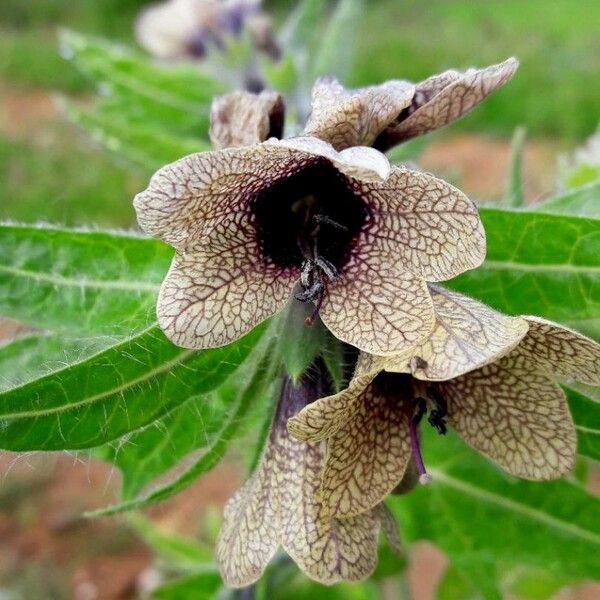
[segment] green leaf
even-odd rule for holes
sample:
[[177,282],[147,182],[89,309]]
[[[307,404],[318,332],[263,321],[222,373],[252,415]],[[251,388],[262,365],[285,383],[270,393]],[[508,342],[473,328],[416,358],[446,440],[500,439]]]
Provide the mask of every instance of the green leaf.
[[147,126],[139,124],[131,123],[123,117],[117,118],[111,115],[106,115],[96,109],[80,109],[71,103],[62,105],[66,113],[72,121],[89,131],[93,138],[109,150],[118,154],[150,172],[191,153],[206,151],[212,148],[207,140],[199,138],[183,137],[172,135],[156,126]]
[[265,325],[258,327],[237,342],[228,346],[199,352],[178,348],[168,341],[157,326],[153,326],[84,360],[31,382],[0,394],[0,428],[3,434],[0,443],[3,448],[16,451],[78,449],[98,446],[144,426],[161,417],[193,395],[205,393],[217,387],[242,363],[264,331]]
[[281,46],[286,49],[290,48],[294,49],[298,48],[303,49],[307,46],[307,41],[313,38],[318,27],[323,18],[324,3],[320,0],[302,0],[297,2],[295,7],[281,27],[278,35]]
[[427,539],[438,545],[460,569],[474,571],[481,563],[504,564],[506,569],[516,566],[534,567],[547,570],[559,576],[566,574],[573,580],[595,577],[598,571],[598,553],[600,549],[600,522],[597,518],[600,499],[587,492],[581,485],[562,481],[536,483],[516,479],[507,475],[468,448],[453,433],[442,437],[427,429],[424,438],[425,461],[434,481],[430,486],[420,486],[408,495],[390,499],[390,505],[398,515],[400,529],[408,540]]
[[487,259],[481,267],[462,275],[449,283],[450,287],[479,298],[493,307],[509,314],[534,314],[569,325],[592,336],[600,336],[600,220],[562,215],[553,215],[534,212],[481,209],[480,213],[487,233]]
[[333,75],[339,78],[344,79],[351,65],[355,46],[355,35],[358,30],[361,14],[364,8],[362,0],[338,0],[335,10],[329,19],[327,27],[320,39],[320,44],[310,70],[311,80],[323,75]]
[[313,361],[326,340],[327,331],[319,318],[310,327],[305,323],[306,319],[310,317],[313,310],[313,303],[304,303],[292,298],[288,304],[281,326],[281,330],[279,350],[281,353],[286,370],[296,384],[300,377]]
[[195,450],[210,446],[215,436],[220,434],[222,423],[227,420],[232,406],[251,376],[254,369],[253,360],[248,360],[235,371],[232,377],[217,389],[209,393],[190,397],[172,411],[138,431],[114,442],[98,451],[99,457],[114,463],[122,471],[122,498],[129,501],[154,479],[162,475],[187,455]]
[[55,335],[30,333],[0,346],[0,391],[7,390],[52,372],[63,369],[65,365],[80,361],[101,350],[111,343],[110,339],[99,338],[72,339]]
[[579,187],[552,198],[535,206],[536,211],[552,214],[571,215],[595,218],[600,218],[600,179],[587,185]]
[[166,499],[177,493],[192,483],[203,473],[209,470],[220,460],[232,439],[238,436],[250,409],[251,403],[257,400],[264,402],[264,393],[273,379],[279,361],[273,362],[272,357],[274,343],[270,342],[268,346],[256,368],[252,377],[231,407],[227,419],[223,421],[219,430],[211,439],[204,452],[195,462],[170,482],[157,486],[145,495],[140,497],[98,510],[87,515],[92,517],[110,515],[144,507]]
[[526,129],[523,127],[518,127],[514,133],[511,142],[511,147],[510,160],[507,181],[506,202],[508,206],[515,207],[519,207],[523,205],[525,200],[523,186],[523,176],[522,171],[523,153],[526,136]]
[[571,579],[567,576],[558,576],[543,569],[529,569],[517,568],[511,576],[511,580],[509,584],[509,589],[511,596],[516,596],[520,598],[526,598],[530,600],[545,600],[555,595],[564,587],[571,583]]
[[32,326],[81,335],[127,335],[146,327],[155,320],[155,303],[160,284],[169,266],[173,252],[171,248],[161,242],[130,234],[73,230],[49,227],[0,224],[0,313]]
[[151,520],[137,513],[131,513],[126,521],[152,548],[167,564],[171,568],[199,571],[208,567],[212,561],[212,549],[201,545],[193,539],[189,539],[175,534],[165,534],[156,527]]
[[448,567],[438,585],[437,591],[436,600],[470,600],[478,597],[471,584],[461,571],[451,564]]
[[564,385],[563,387],[567,395],[571,412],[577,432],[578,438],[578,453],[593,459],[600,461],[600,388],[581,385],[576,385],[570,386]]
[[142,110],[149,123],[162,127],[164,131],[207,136],[207,117],[211,101],[214,96],[225,92],[227,88],[219,81],[201,71],[197,65],[162,65],[124,46],[110,43],[104,40],[64,30],[59,37],[63,55],[71,59],[79,70],[99,84],[104,95],[108,96],[120,108],[122,120],[128,122],[137,121]]
[[153,598],[160,600],[211,600],[216,598],[218,593],[222,586],[222,583],[220,575],[215,567],[214,571],[210,571],[192,575],[162,585],[153,592]]

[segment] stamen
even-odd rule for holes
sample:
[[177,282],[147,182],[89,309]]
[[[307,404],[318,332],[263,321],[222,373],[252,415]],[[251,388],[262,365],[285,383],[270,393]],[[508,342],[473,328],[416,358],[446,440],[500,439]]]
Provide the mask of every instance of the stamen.
[[431,475],[427,473],[423,460],[420,448],[420,444],[416,425],[413,417],[407,414],[408,425],[409,429],[410,440],[413,457],[419,474],[419,483],[424,485],[429,484],[432,480]]

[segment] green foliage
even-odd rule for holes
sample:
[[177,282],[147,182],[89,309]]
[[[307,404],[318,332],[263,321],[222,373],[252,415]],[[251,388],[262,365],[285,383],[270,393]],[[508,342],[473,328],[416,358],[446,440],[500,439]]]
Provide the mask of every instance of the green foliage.
[[219,386],[246,357],[265,328],[259,327],[238,342],[225,347],[199,352],[178,348],[168,341],[156,325],[116,343],[80,362],[67,365],[61,369],[0,394],[0,422],[2,426],[2,448],[13,450],[49,450],[74,449],[95,447],[149,424],[179,405],[188,397],[207,392]]
[[225,86],[193,65],[163,66],[154,63],[148,58],[125,47],[65,30],[60,37],[63,54],[72,60],[77,68],[96,84],[104,97],[91,109],[80,109],[70,103],[65,109],[72,120],[90,130],[95,138],[109,149],[122,155],[151,171],[186,154],[209,149],[208,134],[208,112],[213,97],[227,90]]
[[600,219],[600,178],[599,180],[565,192],[547,200],[535,206],[536,211],[552,214],[577,215],[578,216]]
[[570,409],[574,420],[578,436],[578,452],[582,455],[600,461],[600,389],[581,385],[575,385],[573,386],[564,386],[569,402]]
[[522,167],[524,146],[526,137],[526,131],[524,127],[520,127],[515,130],[511,143],[511,151],[507,183],[506,200],[506,204],[511,207],[521,207],[524,203],[524,197],[523,182]]
[[596,517],[600,501],[577,484],[566,481],[535,483],[515,479],[503,473],[483,458],[475,455],[452,433],[441,437],[429,430],[424,441],[426,463],[434,481],[430,486],[421,486],[409,494],[392,499],[390,504],[398,516],[400,529],[408,540],[429,539],[443,549],[464,578],[488,598],[498,597],[493,588],[499,575],[492,566],[500,564],[506,568],[522,565],[532,567],[574,580],[595,577],[597,573],[597,553],[600,546],[600,524]]
[[369,4],[369,9],[363,13],[355,63],[351,76],[351,84],[364,85],[395,78],[419,81],[434,73],[450,68],[465,68],[496,63],[514,54],[522,63],[514,79],[459,123],[452,126],[452,131],[463,130],[492,132],[510,136],[517,124],[526,124],[530,136],[550,136],[580,140],[595,131],[598,122],[596,73],[600,70],[600,54],[596,51],[597,23],[600,18],[600,4],[591,1],[575,2],[568,0],[536,0],[474,3],[469,0],[438,0],[425,3],[419,0],[386,0]]
[[488,304],[508,314],[533,314],[564,323],[592,336],[600,336],[600,321],[598,317],[600,306],[600,220],[566,215],[555,215],[538,212],[505,211],[498,209],[481,209],[480,213],[485,227],[487,238],[487,259],[480,268],[466,273],[449,283],[451,287],[479,298]]
[[[146,494],[94,512],[92,516],[108,515],[143,507],[165,499],[177,493],[192,483],[203,473],[211,469],[221,459],[231,440],[238,436],[253,402],[257,400],[265,400],[261,398],[268,388],[274,376],[278,371],[279,361],[273,358],[272,351],[274,346],[270,342],[261,358],[260,362],[256,365],[251,377],[230,407],[227,416],[221,423],[220,427],[205,446],[203,454],[185,470],[168,483],[158,485]],[[125,470],[124,477],[129,476]]]
[[155,302],[158,289],[171,260],[172,250],[161,242],[145,239],[133,234],[72,230],[59,228],[13,225],[0,225],[0,313],[32,326],[79,335],[98,335],[129,334],[154,322]]

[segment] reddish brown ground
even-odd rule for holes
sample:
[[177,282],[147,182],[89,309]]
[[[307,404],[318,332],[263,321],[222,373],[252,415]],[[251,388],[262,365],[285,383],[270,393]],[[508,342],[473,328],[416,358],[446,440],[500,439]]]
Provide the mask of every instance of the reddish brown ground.
[[[0,597],[3,587],[18,590],[21,598],[29,600],[122,600],[138,598],[141,590],[155,575],[152,565],[152,553],[120,518],[87,520],[80,517],[83,511],[107,504],[116,497],[120,477],[106,465],[99,462],[63,454],[19,456],[0,453]],[[498,199],[504,191],[509,151],[506,141],[468,135],[442,138],[428,146],[422,160],[424,168],[442,176],[452,177],[466,193],[477,198]],[[202,515],[211,507],[218,511],[239,483],[237,472],[223,463],[180,494],[149,512],[153,522],[164,531],[193,536],[199,532]],[[58,118],[49,94],[1,90],[0,131],[13,136],[34,135],[38,124]],[[419,543],[412,548],[409,575],[410,597],[415,600],[433,600],[437,583],[448,563],[443,554],[429,543]],[[530,141],[526,146],[524,168],[527,197],[531,202],[553,190],[557,145]],[[585,584],[560,594],[560,600],[595,600],[600,597],[600,585]],[[0,319],[0,339],[7,339],[19,332],[19,325]],[[397,599],[398,592],[393,586],[383,585],[385,600]]]

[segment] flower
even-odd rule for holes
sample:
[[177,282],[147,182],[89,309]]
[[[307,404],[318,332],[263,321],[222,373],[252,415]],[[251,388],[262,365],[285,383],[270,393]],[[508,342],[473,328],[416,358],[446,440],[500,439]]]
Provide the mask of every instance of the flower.
[[203,58],[211,46],[222,50],[226,36],[240,36],[244,28],[249,32],[255,47],[274,58],[278,58],[279,51],[275,44],[268,16],[261,12],[261,0],[167,0],[144,9],[136,21],[135,31],[139,44],[157,58],[166,59]]
[[265,449],[258,467],[241,489],[227,503],[224,510],[224,521],[217,541],[216,558],[223,579],[227,585],[234,587],[246,586],[257,581],[280,545],[309,577],[325,584],[331,584],[340,581],[359,581],[369,576],[377,564],[377,537],[382,524],[388,532],[393,526],[392,517],[381,507],[370,510],[361,515],[342,520],[332,518],[326,506],[316,499],[324,458],[322,444],[298,441],[290,436],[286,429],[286,420],[323,393],[323,380],[317,366],[310,375],[303,377],[296,388],[289,378],[285,379]]
[[432,291],[436,314],[436,327],[424,343],[397,356],[384,358],[362,354],[353,379],[346,390],[313,403],[288,422],[288,427],[293,436],[313,443],[327,438],[327,463],[324,471],[321,495],[338,518],[359,514],[379,502],[400,483],[411,458],[417,463],[423,483],[428,480],[420,452],[417,428],[425,412],[429,410],[428,422],[442,434],[450,424],[467,443],[513,475],[533,480],[545,480],[560,477],[572,468],[576,449],[576,434],[563,391],[554,381],[554,377],[570,378],[586,384],[600,384],[600,345],[574,331],[536,317],[507,317],[470,298],[436,287]]
[[475,206],[456,188],[428,174],[390,165],[384,155],[372,148],[354,147],[337,152],[327,143],[311,136],[280,140],[272,139],[252,145],[190,155],[160,169],[152,178],[148,188],[133,200],[141,228],[177,248],[174,260],[160,293],[157,308],[159,323],[174,344],[191,348],[207,348],[228,344],[283,308],[298,280],[303,290],[296,298],[315,304],[314,312],[338,338],[368,352],[384,355],[397,353],[422,340],[434,326],[434,312],[426,281],[442,281],[481,264],[485,253],[485,235]]
[[463,116],[512,77],[518,66],[516,58],[509,58],[504,62],[481,69],[472,68],[462,73],[451,69],[415,84],[405,81],[389,81],[383,84],[354,90],[347,90],[332,77],[322,77],[316,82],[312,94],[312,110],[305,132],[330,143],[337,151],[353,146],[367,145],[385,151],[402,142],[441,127]]
[[209,137],[215,149],[248,145],[268,139],[272,137],[281,138],[283,133],[284,117],[284,105],[282,97],[278,93],[271,91],[266,91],[256,94],[245,91],[237,91],[212,100]]

